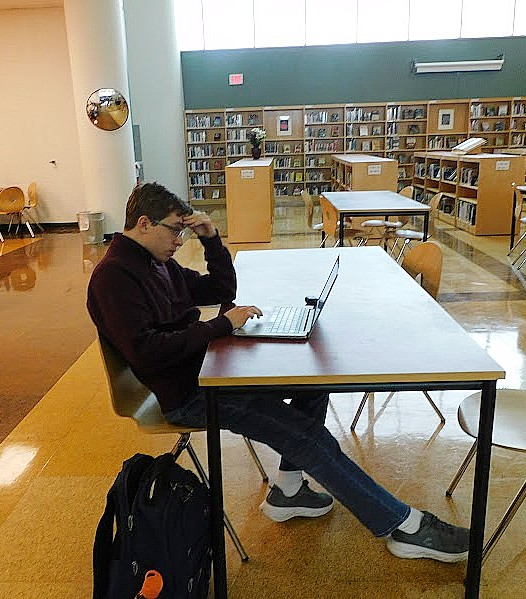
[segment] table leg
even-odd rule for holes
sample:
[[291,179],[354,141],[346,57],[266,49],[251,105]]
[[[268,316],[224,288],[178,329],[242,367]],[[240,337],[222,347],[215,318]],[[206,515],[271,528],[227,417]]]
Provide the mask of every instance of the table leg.
[[423,235],[423,239],[424,243],[428,238],[429,224],[429,211],[427,211],[424,215],[424,220]]
[[465,595],[465,599],[477,599],[479,595],[482,562],[482,558],[489,475],[491,455],[493,422],[496,396],[496,381],[487,381],[483,383],[481,396],[479,422],[479,429],[476,460],[472,507],[470,536]]
[[223,499],[220,437],[218,399],[217,395],[212,389],[206,389],[205,393],[207,404],[207,438],[209,474],[211,498],[211,537],[213,556],[214,590],[214,597],[222,599],[227,599],[226,557],[225,546],[223,516]]

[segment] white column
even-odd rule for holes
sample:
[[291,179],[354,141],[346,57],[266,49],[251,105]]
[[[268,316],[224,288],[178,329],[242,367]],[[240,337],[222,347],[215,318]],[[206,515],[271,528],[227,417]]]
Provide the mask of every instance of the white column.
[[135,181],[131,115],[123,127],[114,131],[101,130],[91,123],[86,113],[86,103],[91,93],[100,88],[113,88],[120,91],[130,106],[126,64],[126,54],[122,6],[120,0],[64,0],[64,9],[70,59],[81,160],[87,209],[94,211],[102,211],[105,215],[105,232],[110,233],[122,230],[124,222],[125,205]]
[[129,76],[133,113],[133,124],[139,125],[145,180],[159,182],[183,198],[187,198],[186,162],[184,132],[184,105],[181,74],[180,53],[177,47],[175,28],[174,0],[124,0]]

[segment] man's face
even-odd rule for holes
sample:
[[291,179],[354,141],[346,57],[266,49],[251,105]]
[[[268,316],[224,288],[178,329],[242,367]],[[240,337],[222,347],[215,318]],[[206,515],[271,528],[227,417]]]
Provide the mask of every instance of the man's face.
[[160,221],[149,220],[147,227],[147,231],[145,247],[149,250],[156,260],[160,262],[166,262],[173,254],[184,242],[183,233],[185,229],[183,222],[183,217],[173,212]]

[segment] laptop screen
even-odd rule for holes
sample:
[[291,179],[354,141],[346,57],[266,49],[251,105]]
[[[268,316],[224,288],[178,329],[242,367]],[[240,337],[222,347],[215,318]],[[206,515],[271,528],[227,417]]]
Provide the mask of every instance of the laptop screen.
[[338,256],[333,266],[330,274],[325,284],[317,301],[315,308],[315,312],[313,320],[313,325],[318,318],[323,308],[338,275],[339,265],[339,256]]

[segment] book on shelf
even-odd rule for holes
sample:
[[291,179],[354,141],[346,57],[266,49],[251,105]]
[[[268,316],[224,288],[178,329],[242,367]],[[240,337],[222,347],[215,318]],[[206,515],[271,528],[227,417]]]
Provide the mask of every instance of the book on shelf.
[[294,181],[297,182],[303,182],[303,173],[300,171],[299,171],[294,174]]
[[283,144],[283,153],[291,153],[291,148],[290,144]]
[[225,156],[225,148],[220,146],[216,149],[216,156]]
[[382,144],[380,140],[372,140],[371,143],[371,150],[374,151],[381,151],[382,149]]
[[301,160],[299,159],[294,159],[293,166],[295,168],[300,168],[301,166]]
[[339,135],[339,127],[337,126],[332,126],[331,129],[331,137],[338,137]]
[[415,149],[417,140],[416,141],[416,137],[407,137],[405,143],[406,148],[409,149]]
[[221,133],[217,132],[215,133],[214,134],[214,138],[213,136],[214,141],[220,141],[221,139]]
[[337,122],[341,119],[340,118],[338,113],[331,113],[331,117],[330,118],[331,122]]
[[382,134],[382,129],[381,125],[374,125],[376,126],[372,126],[372,135],[375,136],[381,136]]
[[222,125],[222,121],[220,116],[215,116],[213,120],[212,125],[214,127],[219,127]]
[[247,124],[250,126],[260,125],[259,124],[259,115],[257,114],[251,114],[248,116],[248,120]]
[[371,151],[371,142],[369,141],[363,141],[362,144],[362,151],[365,152]]
[[366,125],[360,125],[359,128],[359,135],[362,136],[368,136],[369,134],[369,127]]
[[411,134],[418,134],[420,133],[420,129],[419,125],[415,124],[410,124],[408,127],[408,133]]
[[372,121],[376,121],[380,120],[380,114],[378,110],[372,110],[370,114],[371,118]]
[[219,199],[220,197],[220,191],[219,189],[215,189],[213,190],[212,191],[212,196],[211,194],[212,199]]
[[300,143],[296,143],[294,147],[294,153],[302,153],[302,144]]

